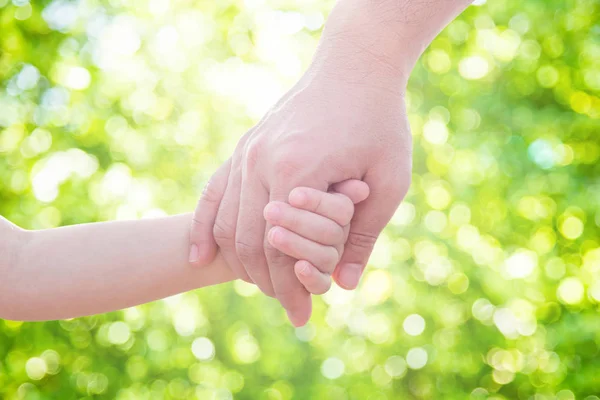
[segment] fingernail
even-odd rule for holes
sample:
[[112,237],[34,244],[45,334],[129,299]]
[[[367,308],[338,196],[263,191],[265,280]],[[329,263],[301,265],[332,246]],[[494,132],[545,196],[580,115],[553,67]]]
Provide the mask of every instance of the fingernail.
[[276,227],[275,227],[271,229],[268,234],[268,238],[272,245],[278,243],[278,233],[276,233],[280,230]]
[[280,213],[280,207],[274,204],[271,203],[267,205],[265,212],[265,216],[266,218],[271,220],[275,220],[279,217]]
[[298,273],[304,276],[308,276],[310,274],[310,270],[309,266],[307,262],[302,262],[300,267]]
[[307,198],[307,197],[304,191],[297,189],[292,192],[293,201],[296,205],[300,206],[304,206],[306,204]]
[[351,290],[356,288],[358,284],[361,275],[362,267],[360,264],[348,263],[340,266],[339,279],[339,284],[345,289]]
[[192,263],[194,263],[198,261],[199,260],[199,256],[198,247],[194,244],[192,244],[190,248],[189,258],[189,262]]

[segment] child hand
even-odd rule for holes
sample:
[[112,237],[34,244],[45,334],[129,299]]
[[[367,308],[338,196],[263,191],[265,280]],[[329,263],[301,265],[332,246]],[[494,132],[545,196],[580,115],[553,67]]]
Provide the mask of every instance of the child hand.
[[293,189],[288,198],[289,204],[276,201],[270,202],[264,209],[264,218],[274,226],[269,232],[267,237],[271,245],[283,253],[299,260],[294,267],[296,275],[307,291],[313,294],[322,294],[328,291],[331,285],[331,275],[340,259],[347,239],[351,220],[354,214],[354,205],[366,199],[369,194],[368,184],[358,180],[348,180],[334,185],[329,193],[310,188],[300,187]]

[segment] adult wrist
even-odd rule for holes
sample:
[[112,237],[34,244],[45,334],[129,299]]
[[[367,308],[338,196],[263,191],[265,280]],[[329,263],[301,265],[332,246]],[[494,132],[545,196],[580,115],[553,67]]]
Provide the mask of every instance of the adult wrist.
[[330,15],[324,29],[321,41],[313,62],[312,68],[321,71],[329,71],[329,75],[339,75],[351,80],[358,79],[368,84],[369,79],[384,82],[391,87],[396,84],[405,87],[409,76],[420,55],[440,31],[466,7],[473,0],[339,0]]
[[311,66],[311,70],[317,73],[326,73],[329,78],[339,78],[350,82],[355,81],[368,85],[369,81],[385,83],[386,87],[405,87],[414,64],[418,58],[418,54],[411,54],[407,45],[397,33],[387,28],[382,19],[381,12],[374,6],[375,2],[368,0],[340,0],[333,9],[327,21],[318,47]]

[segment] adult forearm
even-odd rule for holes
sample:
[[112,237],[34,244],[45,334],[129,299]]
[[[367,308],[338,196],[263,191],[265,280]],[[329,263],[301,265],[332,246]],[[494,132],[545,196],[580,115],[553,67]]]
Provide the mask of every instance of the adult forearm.
[[148,302],[197,288],[232,280],[233,275],[220,256],[210,265],[193,268],[187,261],[190,213],[166,218],[132,221],[121,221],[79,225],[41,231],[29,232],[18,262],[4,278],[10,285],[10,298],[4,297],[0,309],[0,317],[21,320],[42,320],[70,318],[116,310]]
[[414,65],[424,50],[443,28],[466,8],[473,0],[339,0],[332,11],[325,27],[320,45],[313,64],[314,69],[327,69],[345,76],[347,80],[366,81],[373,78],[388,84],[405,84]]

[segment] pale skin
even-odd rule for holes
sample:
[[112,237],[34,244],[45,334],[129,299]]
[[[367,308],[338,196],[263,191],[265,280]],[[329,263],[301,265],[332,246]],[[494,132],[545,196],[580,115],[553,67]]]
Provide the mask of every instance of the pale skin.
[[[0,318],[27,321],[35,321],[71,318],[122,309],[199,288],[237,279],[219,252],[213,261],[199,269],[190,267],[188,260],[188,245],[191,214],[183,214],[166,218],[86,224],[38,231],[24,231],[0,217]],[[331,279],[314,267],[338,252],[343,246],[354,209],[354,202],[358,203],[368,197],[368,187],[361,181],[345,181],[336,186],[336,193],[319,192],[306,188],[296,188],[295,193],[305,194],[306,203],[299,207],[282,207],[278,215],[281,225],[289,228],[283,235],[277,235],[278,247],[287,254],[302,259],[296,266],[297,276],[307,290],[318,292],[326,291]],[[326,206],[315,209],[314,204],[321,204]]]
[[299,327],[307,322],[311,313],[311,294],[297,278],[292,267],[297,260],[281,252],[272,239],[273,220],[261,217],[268,202],[286,202],[293,188],[300,186],[326,191],[333,184],[349,179],[361,179],[372,189],[369,198],[357,206],[341,259],[336,263],[324,262],[317,267],[325,274],[331,274],[341,287],[352,290],[356,287],[379,235],[408,191],[411,173],[411,139],[404,98],[408,77],[418,58],[437,34],[469,4],[472,0],[339,0],[331,13],[311,65],[299,82],[240,141],[233,155],[213,177],[199,201],[198,209],[211,211],[195,214],[191,228],[189,262],[198,265],[210,262],[219,248],[236,277],[256,283],[265,294],[276,297],[286,310],[292,323]]

